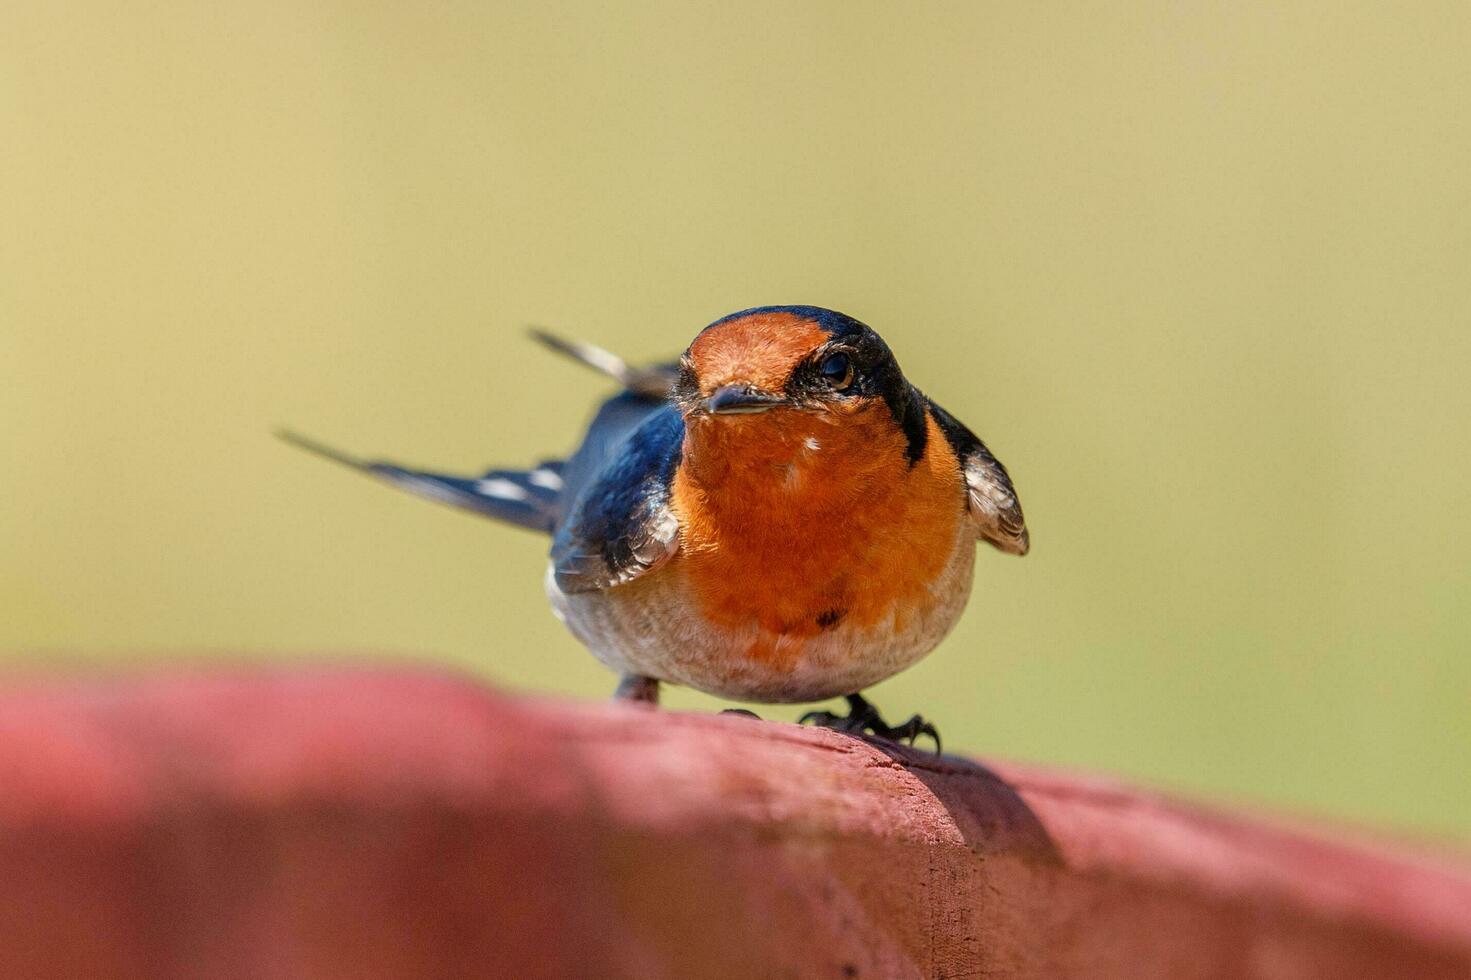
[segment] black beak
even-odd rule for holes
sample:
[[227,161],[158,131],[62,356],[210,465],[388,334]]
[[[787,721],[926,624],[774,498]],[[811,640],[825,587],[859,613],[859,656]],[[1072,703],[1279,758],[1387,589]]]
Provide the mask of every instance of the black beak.
[[720,387],[703,403],[706,410],[713,414],[746,414],[762,412],[781,405],[790,404],[785,397],[763,391],[746,384],[735,384]]

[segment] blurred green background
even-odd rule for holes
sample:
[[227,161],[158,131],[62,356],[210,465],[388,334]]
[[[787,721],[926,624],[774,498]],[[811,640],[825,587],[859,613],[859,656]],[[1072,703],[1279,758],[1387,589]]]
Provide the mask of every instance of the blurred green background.
[[[525,341],[526,324],[544,323],[641,359],[671,355],[715,316],[760,303],[817,303],[850,312],[884,332],[910,376],[982,435],[1014,473],[1035,538],[1025,561],[983,550],[965,621],[934,655],[874,694],[891,715],[924,710],[960,750],[1103,770],[1203,795],[1471,840],[1471,515],[1471,57],[1471,8],[1464,4],[694,4],[98,3],[7,4],[0,17],[0,646],[19,662],[109,664],[187,656],[333,656],[361,650],[452,663],[516,688],[604,698],[614,682],[554,621],[542,597],[543,541],[357,479],[269,438],[282,421],[354,450],[466,472],[565,452],[605,385]],[[709,709],[715,701],[679,691],[673,705]]]

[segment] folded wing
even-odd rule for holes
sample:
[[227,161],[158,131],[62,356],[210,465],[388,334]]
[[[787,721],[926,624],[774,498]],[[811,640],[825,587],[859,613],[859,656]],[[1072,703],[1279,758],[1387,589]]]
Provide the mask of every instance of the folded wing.
[[569,504],[566,517],[555,534],[551,554],[556,584],[566,594],[602,590],[625,584],[665,563],[679,548],[679,523],[669,507],[669,491],[680,457],[684,431],[683,420],[675,407],[667,403],[652,412],[613,446],[599,446],[598,458],[604,462]]
[[932,415],[959,458],[966,484],[968,509],[979,536],[1000,550],[1017,555],[1024,555],[1029,551],[1030,539],[1016,491],[1005,468],[977,436],[962,423],[931,400],[929,406]]

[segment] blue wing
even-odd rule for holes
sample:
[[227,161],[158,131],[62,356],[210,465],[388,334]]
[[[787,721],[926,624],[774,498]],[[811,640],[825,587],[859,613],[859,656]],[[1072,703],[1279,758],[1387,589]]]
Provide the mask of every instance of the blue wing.
[[681,456],[684,431],[683,418],[671,403],[625,394],[608,402],[590,430],[587,441],[566,467],[569,505],[554,538],[551,554],[557,587],[568,593],[596,591],[621,585],[658,566],[674,554],[678,547],[679,525],[669,507],[670,486]]

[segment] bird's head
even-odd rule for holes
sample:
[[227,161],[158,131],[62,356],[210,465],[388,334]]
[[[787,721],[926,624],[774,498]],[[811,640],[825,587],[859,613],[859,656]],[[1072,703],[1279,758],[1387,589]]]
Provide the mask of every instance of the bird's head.
[[874,330],[849,316],[826,309],[802,306],[774,306],[747,310],[719,319],[701,332],[681,357],[680,375],[673,394],[692,431],[727,437],[740,432],[754,438],[778,438],[783,434],[808,438],[815,429],[868,418],[910,438],[923,439],[924,411],[920,397],[906,381],[890,349]]
[[904,377],[890,349],[874,330],[849,316],[814,306],[771,306],[734,313],[707,326],[686,349],[672,394],[686,421],[685,470],[690,480],[729,496],[775,487],[787,504],[797,492],[816,502],[827,496],[837,501],[870,491],[881,472],[900,476],[924,456],[928,436],[926,402]]

